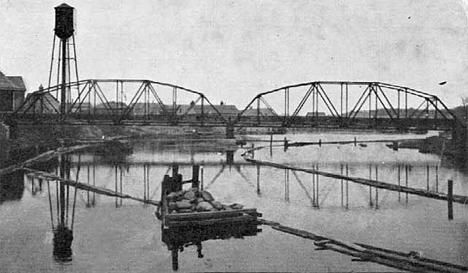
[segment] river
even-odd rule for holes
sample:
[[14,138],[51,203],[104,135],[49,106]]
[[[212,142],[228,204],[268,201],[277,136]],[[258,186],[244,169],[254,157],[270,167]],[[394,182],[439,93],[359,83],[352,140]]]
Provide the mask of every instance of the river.
[[[426,257],[468,266],[468,211],[465,205],[454,204],[454,220],[447,220],[447,202],[373,188],[349,182],[303,173],[250,165],[240,156],[254,143],[256,159],[286,164],[357,177],[369,178],[412,187],[446,192],[448,179],[454,180],[454,194],[468,195],[467,174],[438,155],[422,154],[410,149],[393,150],[382,143],[290,147],[285,150],[282,141],[285,136],[289,143],[299,141],[336,141],[389,139],[420,138],[426,136],[406,134],[309,133],[301,134],[273,135],[275,141],[270,149],[270,135],[250,135],[245,146],[230,153],[216,148],[213,142],[139,140],[134,142],[132,154],[105,156],[84,152],[70,155],[70,178],[138,197],[159,200],[161,180],[165,174],[171,174],[172,163],[179,164],[179,173],[190,179],[194,163],[203,166],[203,186],[218,200],[225,204],[237,203],[256,209],[263,214],[263,218],[325,236],[346,241],[363,243],[404,252],[419,251]],[[162,241],[161,224],[154,214],[155,206],[113,197],[107,197],[79,190],[74,201],[74,190],[70,189],[67,215],[69,226],[73,222],[72,255],[66,259],[54,258],[52,224],[58,221],[56,185],[30,178],[19,172],[0,179],[0,267],[2,272],[171,272],[171,253]],[[258,234],[238,239],[203,241],[202,246],[203,258],[198,258],[196,246],[188,246],[179,255],[179,271],[242,271],[385,272],[397,270],[373,263],[354,262],[351,257],[331,251],[317,251],[312,241],[279,232],[262,225]],[[52,162],[49,171],[54,172],[57,162]],[[76,205],[73,217],[73,201]]]

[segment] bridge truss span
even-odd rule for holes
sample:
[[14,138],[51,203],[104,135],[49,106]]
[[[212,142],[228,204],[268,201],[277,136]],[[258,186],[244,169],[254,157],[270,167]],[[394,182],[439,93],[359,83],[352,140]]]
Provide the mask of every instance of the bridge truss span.
[[148,80],[122,79],[90,79],[66,84],[68,92],[64,103],[66,110],[64,114],[59,111],[62,103],[59,99],[61,85],[54,86],[46,89],[41,89],[29,95],[21,107],[14,113],[17,120],[39,119],[43,121],[51,120],[100,122],[105,121],[121,124],[130,123],[173,125],[184,124],[225,124],[227,120],[203,93],[172,84]]
[[329,81],[316,81],[286,86],[258,94],[250,102],[238,115],[237,124],[261,126],[312,127],[316,126],[331,127],[409,128],[413,127],[421,129],[447,129],[461,124],[460,120],[456,117],[438,97],[415,89],[379,82],[351,82]]

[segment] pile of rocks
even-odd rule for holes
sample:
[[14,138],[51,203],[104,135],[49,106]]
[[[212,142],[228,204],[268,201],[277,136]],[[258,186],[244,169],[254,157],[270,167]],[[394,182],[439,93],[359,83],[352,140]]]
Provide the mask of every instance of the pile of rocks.
[[225,205],[220,202],[215,200],[211,194],[207,191],[200,191],[196,188],[191,188],[191,189],[174,192],[167,195],[167,199],[168,203],[169,213],[188,213],[195,212],[218,211],[226,211],[231,210],[242,209],[243,205],[235,203],[231,205]]

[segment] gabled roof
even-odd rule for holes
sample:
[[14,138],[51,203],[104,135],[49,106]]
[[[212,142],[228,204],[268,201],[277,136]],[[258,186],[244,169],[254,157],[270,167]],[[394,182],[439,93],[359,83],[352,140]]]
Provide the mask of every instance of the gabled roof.
[[20,87],[19,87],[6,76],[0,71],[0,91],[21,91],[24,90]]
[[261,116],[277,116],[271,109],[265,108],[261,108],[257,109],[252,108],[250,109],[246,109],[248,110],[244,111],[243,116],[257,116],[258,113]]
[[7,77],[10,81],[11,82],[15,85],[21,89],[23,89],[20,91],[26,91],[26,87],[22,77],[20,76],[7,76]]

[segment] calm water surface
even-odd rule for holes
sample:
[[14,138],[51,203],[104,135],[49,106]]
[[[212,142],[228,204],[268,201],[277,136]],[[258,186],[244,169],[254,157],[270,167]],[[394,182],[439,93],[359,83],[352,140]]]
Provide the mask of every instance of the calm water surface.
[[[176,162],[185,179],[190,179],[192,164],[203,165],[203,184],[220,202],[228,204],[236,202],[258,209],[266,219],[329,237],[347,241],[365,243],[400,251],[423,251],[423,256],[468,266],[468,211],[464,205],[454,204],[454,221],[447,221],[447,202],[382,190],[370,189],[366,186],[324,177],[317,179],[310,174],[254,166],[246,163],[241,156],[246,150],[241,148],[234,152],[234,164],[227,164],[227,153],[214,148],[211,142],[197,145],[188,141],[177,144],[152,141],[141,141],[135,144],[131,155],[103,157],[87,153],[71,155],[71,178],[141,198],[160,199],[160,183],[164,174],[171,174],[171,164]],[[172,272],[171,254],[161,239],[160,221],[154,217],[155,207],[132,201],[77,191],[71,260],[61,261],[54,258],[51,216],[57,221],[56,184],[50,184],[50,204],[47,182],[40,183],[21,174],[13,174],[1,179],[0,193],[0,267],[3,272]],[[291,147],[285,152],[280,142],[275,142],[271,150],[268,142],[254,142],[255,147],[265,147],[255,151],[255,158],[307,168],[317,168],[322,171],[346,174],[350,176],[377,179],[386,182],[446,192],[448,179],[453,179],[455,194],[468,195],[467,175],[435,155],[421,154],[414,150],[401,149],[395,152],[383,143],[369,144],[365,147],[350,145],[334,145]],[[387,272],[396,270],[375,264],[352,262],[351,257],[330,251],[316,251],[313,242],[276,231],[264,225],[258,235],[237,239],[203,241],[202,247],[203,258],[198,258],[196,246],[187,247],[179,256],[179,271],[313,271],[317,272],[350,271]],[[289,141],[314,141],[353,140],[355,136],[360,140],[413,138],[422,136],[411,135],[353,134],[286,134]],[[74,190],[69,191],[69,223],[71,224]],[[253,140],[269,140],[271,136],[248,136]],[[282,140],[285,135],[275,135],[274,140]],[[252,147],[250,142],[244,147]]]

